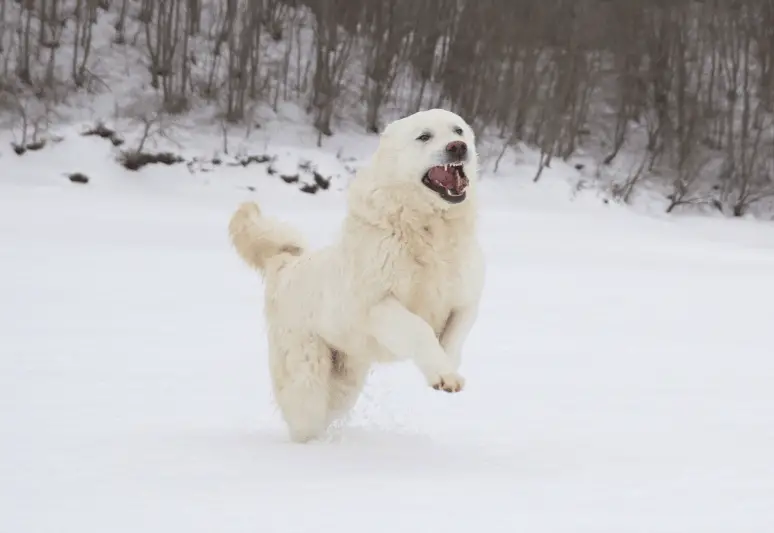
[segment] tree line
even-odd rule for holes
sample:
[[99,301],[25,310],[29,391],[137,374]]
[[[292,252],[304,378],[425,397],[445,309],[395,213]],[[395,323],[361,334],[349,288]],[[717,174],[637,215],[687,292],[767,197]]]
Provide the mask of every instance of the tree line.
[[337,113],[357,102],[365,129],[376,133],[390,114],[405,114],[431,106],[449,107],[509,145],[526,142],[541,152],[541,169],[556,158],[568,158],[592,138],[605,141],[604,164],[613,165],[623,152],[642,155],[638,168],[616,191],[626,200],[639,182],[659,176],[670,187],[670,210],[685,204],[709,204],[731,215],[742,216],[755,204],[774,195],[774,135],[774,1],[763,0],[397,0],[0,0],[0,106],[17,107],[20,95],[57,103],[73,90],[102,90],[92,67],[102,28],[109,24],[113,47],[132,46],[142,53],[148,84],[158,92],[163,111],[173,116],[205,103],[217,106],[226,122],[246,121],[256,104],[302,103],[322,136],[334,134]]

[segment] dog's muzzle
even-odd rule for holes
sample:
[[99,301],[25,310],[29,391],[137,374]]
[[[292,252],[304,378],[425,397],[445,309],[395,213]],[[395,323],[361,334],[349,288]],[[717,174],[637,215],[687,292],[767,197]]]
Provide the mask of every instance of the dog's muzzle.
[[423,184],[438,194],[441,198],[450,203],[455,204],[459,203],[465,200],[466,196],[466,190],[469,184],[468,179],[464,171],[464,167],[462,162],[448,164],[431,167],[425,174],[422,179]]

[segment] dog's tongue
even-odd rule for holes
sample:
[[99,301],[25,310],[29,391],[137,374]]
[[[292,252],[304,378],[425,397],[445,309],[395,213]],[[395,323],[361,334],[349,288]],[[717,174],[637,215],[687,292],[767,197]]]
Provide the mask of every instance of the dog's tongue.
[[440,166],[435,166],[430,169],[428,173],[429,179],[447,189],[457,190],[460,185],[459,181],[455,172],[451,169],[447,170],[446,167]]

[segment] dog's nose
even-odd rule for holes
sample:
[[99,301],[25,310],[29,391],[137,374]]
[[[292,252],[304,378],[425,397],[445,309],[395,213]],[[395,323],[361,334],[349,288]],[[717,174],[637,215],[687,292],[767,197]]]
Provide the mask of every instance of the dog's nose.
[[461,158],[465,156],[467,152],[467,146],[465,142],[461,141],[453,141],[448,143],[446,147],[446,151],[451,155]]

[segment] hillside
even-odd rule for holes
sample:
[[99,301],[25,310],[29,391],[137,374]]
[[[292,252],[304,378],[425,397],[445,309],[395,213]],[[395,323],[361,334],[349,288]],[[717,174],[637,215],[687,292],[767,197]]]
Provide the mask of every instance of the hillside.
[[[2,3],[0,41],[5,59],[0,77],[0,116],[8,131],[0,145],[0,157],[33,150],[104,125],[116,133],[112,154],[133,170],[151,161],[186,164],[189,172],[205,172],[220,164],[251,164],[266,157],[278,160],[261,171],[315,190],[313,165],[322,167],[326,180],[346,180],[384,122],[421,108],[443,106],[461,113],[478,129],[485,176],[523,187],[536,180],[540,188],[558,174],[566,184],[562,200],[590,192],[601,200],[626,203],[647,211],[696,212],[769,217],[772,161],[769,103],[769,31],[761,5],[736,3],[738,10],[697,2],[658,8],[639,1],[622,6],[592,0],[512,3],[393,0],[348,3],[343,0],[263,1],[34,0]],[[487,27],[487,39],[472,43],[460,24],[464,19],[466,28]],[[289,144],[322,159],[287,161]],[[85,171],[79,167],[58,168],[59,175]],[[732,52],[715,34],[735,43]]]

